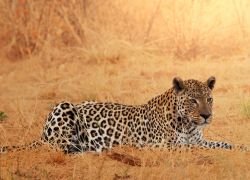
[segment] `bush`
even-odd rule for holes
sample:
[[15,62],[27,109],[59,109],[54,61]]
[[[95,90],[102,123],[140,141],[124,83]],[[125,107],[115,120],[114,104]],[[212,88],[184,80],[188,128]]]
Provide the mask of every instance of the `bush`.
[[7,117],[7,115],[3,112],[0,111],[0,122],[5,120]]

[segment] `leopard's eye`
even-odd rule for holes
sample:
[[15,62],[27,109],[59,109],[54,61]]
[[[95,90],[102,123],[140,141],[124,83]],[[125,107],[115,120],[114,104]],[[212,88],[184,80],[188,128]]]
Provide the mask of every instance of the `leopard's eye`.
[[207,102],[210,103],[214,102],[213,101],[213,98],[207,98]]
[[190,99],[190,102],[193,104],[198,104],[197,100],[195,99]]

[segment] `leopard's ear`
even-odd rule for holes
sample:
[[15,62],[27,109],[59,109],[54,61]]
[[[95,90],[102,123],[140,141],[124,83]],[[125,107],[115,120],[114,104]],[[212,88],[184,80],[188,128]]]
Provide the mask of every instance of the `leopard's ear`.
[[209,87],[212,91],[216,82],[216,78],[213,76],[212,76],[206,81],[208,82],[206,82],[208,87]]
[[182,79],[178,77],[175,77],[173,80],[173,87],[176,93],[178,94],[182,93],[185,89],[184,83]]

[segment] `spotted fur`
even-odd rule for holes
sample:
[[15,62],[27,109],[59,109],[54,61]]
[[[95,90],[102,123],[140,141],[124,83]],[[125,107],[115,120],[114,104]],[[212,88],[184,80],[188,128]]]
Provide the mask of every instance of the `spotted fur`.
[[26,145],[0,148],[0,153],[17,150],[35,148],[43,144],[48,144],[52,147],[56,147],[61,149],[66,153],[74,153],[88,151],[100,152],[106,149],[109,149],[116,145],[129,145],[137,147],[158,147],[169,148],[183,146],[196,146],[204,148],[213,148],[232,149],[236,146],[225,142],[210,141],[203,139],[203,128],[211,122],[212,118],[212,109],[213,103],[212,92],[215,82],[215,77],[210,77],[206,82],[202,82],[195,80],[188,80],[184,81],[178,77],[173,79],[173,87],[164,93],[152,99],[147,103],[143,105],[133,106],[114,103],[86,102],[74,105],[68,102],[62,102],[54,107],[53,111],[48,116],[42,134],[41,139]]

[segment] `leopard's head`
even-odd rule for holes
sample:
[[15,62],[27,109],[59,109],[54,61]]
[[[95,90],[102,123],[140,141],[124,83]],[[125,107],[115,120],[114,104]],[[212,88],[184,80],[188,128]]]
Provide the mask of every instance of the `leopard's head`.
[[181,78],[177,77],[176,76],[173,80],[173,84],[174,92],[176,95],[176,105],[178,106],[177,111],[178,116],[185,118],[197,125],[199,126],[203,126],[212,122],[212,110],[213,102],[212,91],[214,87],[216,81],[215,77],[211,76],[206,82],[202,82],[197,80],[190,79],[192,80],[186,80],[184,82]]

